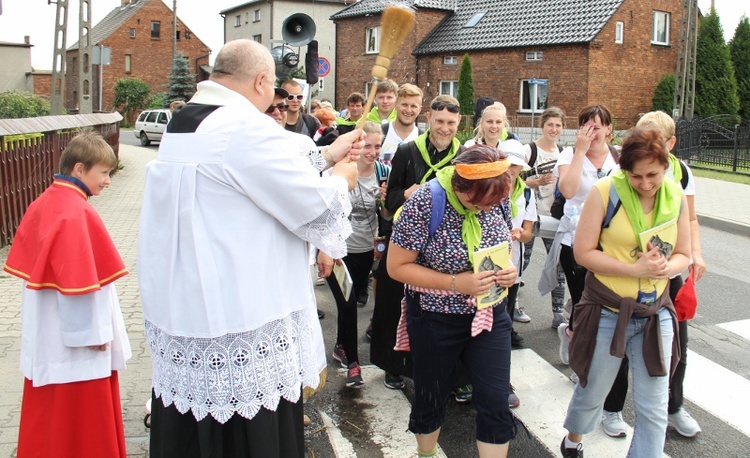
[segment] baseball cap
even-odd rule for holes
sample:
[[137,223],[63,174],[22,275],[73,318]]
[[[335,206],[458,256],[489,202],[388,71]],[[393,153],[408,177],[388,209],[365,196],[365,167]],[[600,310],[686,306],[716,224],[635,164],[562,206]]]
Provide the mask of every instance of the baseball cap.
[[275,95],[278,95],[282,97],[283,98],[285,98],[289,95],[287,91],[284,89],[280,87],[276,87],[275,90]]
[[525,150],[523,145],[517,140],[513,139],[509,139],[500,143],[497,148],[503,153],[507,155],[509,160],[512,165],[517,165],[522,166],[522,170],[529,170],[531,169],[527,163],[525,157]]

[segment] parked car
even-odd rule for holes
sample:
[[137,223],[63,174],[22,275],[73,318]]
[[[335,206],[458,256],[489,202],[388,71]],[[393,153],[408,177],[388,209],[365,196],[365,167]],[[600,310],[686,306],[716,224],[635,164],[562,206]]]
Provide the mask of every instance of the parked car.
[[171,119],[171,111],[168,109],[155,109],[151,110],[144,110],[138,117],[135,123],[134,131],[134,135],[139,138],[142,146],[148,146],[153,141],[159,142],[166,129],[167,124]]

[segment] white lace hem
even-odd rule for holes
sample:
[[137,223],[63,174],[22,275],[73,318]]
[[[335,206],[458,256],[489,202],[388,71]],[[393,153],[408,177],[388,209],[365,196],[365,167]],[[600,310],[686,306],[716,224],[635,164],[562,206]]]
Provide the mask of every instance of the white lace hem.
[[346,240],[352,232],[349,216],[352,209],[346,180],[336,178],[336,184],[335,195],[327,210],[314,220],[307,223],[293,231],[295,235],[309,242],[314,246],[335,259],[342,259],[347,253]]
[[291,402],[297,402],[301,394],[301,386],[317,387],[320,381],[314,333],[309,323],[317,323],[317,317],[309,315],[317,312],[313,309],[294,312],[284,318],[268,323],[253,331],[225,335],[217,338],[196,338],[169,335],[149,321],[145,322],[146,337],[151,353],[153,373],[152,384],[156,396],[160,396],[165,407],[173,404],[183,414],[190,410],[198,422],[209,414],[222,425],[236,413],[247,419],[253,418],[262,407],[275,412],[281,397]]

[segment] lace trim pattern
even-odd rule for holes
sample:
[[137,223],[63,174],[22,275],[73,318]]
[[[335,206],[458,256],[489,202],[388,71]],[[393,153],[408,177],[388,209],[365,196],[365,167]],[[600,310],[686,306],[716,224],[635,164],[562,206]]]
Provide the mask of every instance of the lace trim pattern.
[[321,172],[327,168],[327,162],[321,153],[317,150],[311,150],[304,153],[310,162],[313,167],[319,172]]
[[348,218],[352,208],[346,182],[341,180],[336,180],[337,184],[336,193],[334,198],[326,211],[315,219],[305,224],[293,231],[295,235],[305,240],[335,259],[343,258],[347,253],[346,240],[352,232],[351,224]]
[[281,397],[295,403],[301,394],[301,385],[315,387],[319,384],[319,368],[315,367],[318,360],[310,323],[317,323],[317,316],[313,322],[308,315],[316,311],[296,311],[282,319],[268,323],[256,330],[225,335],[217,338],[195,338],[169,335],[149,321],[145,322],[146,337],[150,349],[153,369],[153,388],[166,407],[172,404],[183,414],[190,409],[198,422],[209,414],[222,425],[236,413],[248,419],[253,418],[262,407],[275,412]]

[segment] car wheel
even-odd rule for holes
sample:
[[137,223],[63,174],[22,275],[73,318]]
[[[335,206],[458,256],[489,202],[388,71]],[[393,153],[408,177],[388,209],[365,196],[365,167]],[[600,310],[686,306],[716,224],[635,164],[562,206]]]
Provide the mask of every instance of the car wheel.
[[140,142],[142,146],[149,146],[151,142],[145,132],[141,132],[140,137]]

